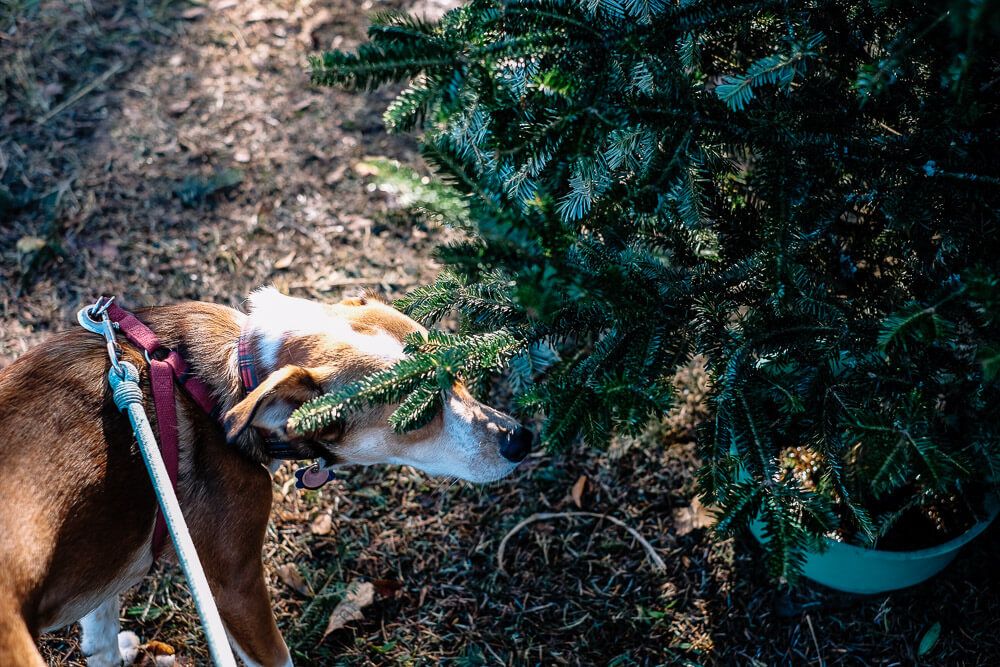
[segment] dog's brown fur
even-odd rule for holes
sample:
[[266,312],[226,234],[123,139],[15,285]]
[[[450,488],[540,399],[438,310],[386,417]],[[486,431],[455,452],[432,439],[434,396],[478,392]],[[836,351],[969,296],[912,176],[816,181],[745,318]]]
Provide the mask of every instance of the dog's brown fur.
[[[166,346],[182,354],[193,373],[209,385],[224,419],[224,429],[179,389],[176,393],[179,443],[178,497],[226,628],[242,655],[254,664],[279,667],[292,664],[273,618],[264,578],[261,554],[272,496],[264,434],[297,446],[305,458],[320,456],[349,463],[408,463],[432,471],[484,482],[508,474],[515,466],[497,443],[510,443],[519,426],[509,417],[478,403],[460,385],[446,397],[443,412],[427,426],[407,434],[394,434],[385,422],[391,407],[376,408],[322,433],[299,434],[286,431],[287,416],[303,401],[392,363],[408,334],[425,331],[417,323],[377,300],[353,299],[326,307],[265,290],[256,292],[264,321],[249,333],[252,346],[274,359],[259,368],[261,384],[246,396],[237,373],[235,351],[242,326],[252,317],[226,307],[197,302],[136,312]],[[117,595],[139,581],[152,564],[151,540],[157,504],[127,418],[114,407],[106,379],[110,364],[102,338],[79,328],[53,336],[0,373],[0,667],[44,664],[34,644],[39,633],[87,617],[98,630],[91,665],[118,664],[118,646],[108,646],[107,628],[117,633]],[[156,424],[144,358],[123,341],[124,358],[139,368],[149,417]],[[273,324],[270,313],[300,321]],[[170,545],[163,555],[172,558]]]
[[[80,329],[58,334],[21,357],[0,375],[0,494],[5,509],[0,512],[0,665],[44,665],[34,643],[40,631],[77,620],[66,608],[75,599],[97,600],[120,580],[131,561],[149,552],[157,503],[126,417],[114,406],[106,381],[109,362],[101,339]],[[219,427],[182,392],[176,392],[182,452],[178,495],[214,594],[231,636],[251,658],[263,664],[284,664],[289,656],[272,617],[260,556],[271,503],[271,483],[267,471],[227,444]],[[227,309],[200,303],[146,311],[143,315],[166,344],[185,351],[199,375],[213,382],[220,394],[239,395],[218,385],[228,379],[226,354],[239,334]],[[126,345],[124,358],[140,369],[147,399],[146,412],[155,422],[143,357]],[[86,613],[92,606],[85,603],[78,611]]]

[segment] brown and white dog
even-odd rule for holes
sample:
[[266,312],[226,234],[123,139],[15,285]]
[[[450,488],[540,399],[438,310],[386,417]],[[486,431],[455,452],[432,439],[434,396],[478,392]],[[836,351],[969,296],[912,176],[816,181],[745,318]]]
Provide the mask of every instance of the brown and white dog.
[[[181,353],[193,373],[209,386],[224,418],[224,427],[206,414],[181,390],[176,393],[180,453],[177,493],[232,644],[247,665],[290,666],[290,656],[272,615],[261,558],[272,495],[266,439],[294,443],[303,458],[323,457],[345,464],[406,464],[431,473],[485,483],[508,475],[527,454],[532,436],[513,419],[478,402],[459,385],[448,394],[443,411],[429,425],[408,434],[396,434],[386,422],[392,407],[374,408],[323,434],[299,434],[285,429],[290,412],[307,400],[402,359],[404,336],[425,329],[391,307],[374,299],[349,299],[331,305],[290,297],[267,287],[250,295],[248,315],[227,307],[198,302],[152,308],[136,312],[166,346]],[[103,339],[80,328],[55,335],[0,372],[0,666],[45,665],[35,645],[39,633],[81,620],[83,651],[90,667],[126,664],[135,658],[137,641],[132,633],[119,633],[119,595],[140,581],[153,564],[151,542],[157,503],[126,418],[114,406],[107,384],[108,359]],[[242,331],[249,336],[262,384],[246,395],[238,372],[237,341]],[[143,356],[123,341],[123,357],[141,370],[147,413],[155,420]]]

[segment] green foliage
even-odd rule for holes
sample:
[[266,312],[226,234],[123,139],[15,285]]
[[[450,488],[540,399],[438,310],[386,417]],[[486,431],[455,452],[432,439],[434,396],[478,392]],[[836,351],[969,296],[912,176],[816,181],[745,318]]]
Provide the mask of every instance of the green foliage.
[[825,40],[825,34],[818,33],[801,43],[793,42],[788,53],[768,56],[760,59],[752,64],[744,75],[725,75],[715,89],[716,94],[732,111],[743,111],[754,95],[754,89],[768,84],[777,86],[782,90],[788,90],[796,77],[802,77],[806,73],[805,66],[808,59],[818,55],[817,47]]
[[[768,537],[768,560],[774,575],[794,580],[806,554],[831,530],[870,544],[907,509],[963,497],[973,504],[1000,481],[998,251],[1000,247],[1000,88],[993,46],[1000,35],[999,3],[964,0],[919,4],[880,0],[831,3],[619,0],[473,0],[432,24],[400,15],[380,16],[357,53],[330,52],[312,60],[313,82],[363,88],[401,80],[409,83],[384,116],[390,129],[421,128],[425,159],[462,200],[462,215],[449,215],[471,238],[438,250],[446,269],[434,284],[418,288],[397,304],[428,324],[457,314],[460,333],[412,342],[413,357],[396,368],[306,407],[297,416],[305,425],[343,416],[351,406],[399,402],[392,424],[402,429],[421,425],[456,378],[482,389],[504,366],[519,409],[543,415],[542,440],[561,449],[580,437],[600,447],[616,432],[631,433],[671,406],[670,377],[694,352],[707,355],[714,416],[701,432],[701,494],[720,507],[719,529],[730,533],[759,518]],[[787,453],[800,447],[816,461],[810,471],[789,469]]]
[[424,426],[440,411],[443,395],[459,381],[472,382],[500,371],[516,355],[526,349],[525,342],[509,331],[501,331],[460,337],[432,330],[425,339],[415,335],[408,339],[406,350],[410,356],[392,367],[348,384],[335,393],[324,395],[305,403],[291,415],[288,426],[301,433],[318,432],[330,424],[348,420],[351,413],[367,407],[399,403],[388,422],[400,433]]

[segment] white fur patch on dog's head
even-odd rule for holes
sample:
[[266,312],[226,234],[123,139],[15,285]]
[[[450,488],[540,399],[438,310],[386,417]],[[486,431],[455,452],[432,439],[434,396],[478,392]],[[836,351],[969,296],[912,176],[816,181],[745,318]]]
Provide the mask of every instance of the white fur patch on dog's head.
[[272,286],[266,286],[253,291],[248,298],[249,311],[249,328],[260,336],[259,362],[269,370],[274,370],[283,341],[290,335],[323,335],[349,346],[361,354],[378,358],[392,364],[404,357],[403,344],[387,332],[379,330],[373,334],[358,332],[348,321],[332,312],[329,306],[316,302],[283,294]]

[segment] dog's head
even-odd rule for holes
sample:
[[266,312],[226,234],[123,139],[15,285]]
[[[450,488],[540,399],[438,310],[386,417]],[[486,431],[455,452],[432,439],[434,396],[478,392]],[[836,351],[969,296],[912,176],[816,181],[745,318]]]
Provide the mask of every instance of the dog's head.
[[329,305],[284,295],[271,287],[251,294],[248,328],[261,383],[224,415],[228,440],[239,441],[249,429],[257,429],[263,437],[301,446],[304,455],[320,456],[350,464],[408,464],[431,474],[453,476],[476,482],[490,482],[508,475],[529,452],[532,436],[516,420],[475,400],[463,386],[457,384],[445,397],[443,410],[426,426],[404,434],[396,433],[387,421],[395,406],[381,406],[350,416],[345,423],[332,426],[322,433],[298,434],[286,428],[289,415],[304,402],[394,364],[404,357],[404,337],[415,332],[427,332],[421,325],[376,298],[353,298]]

